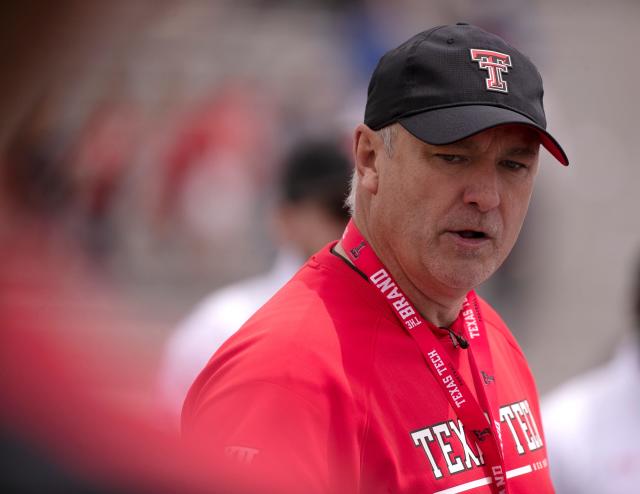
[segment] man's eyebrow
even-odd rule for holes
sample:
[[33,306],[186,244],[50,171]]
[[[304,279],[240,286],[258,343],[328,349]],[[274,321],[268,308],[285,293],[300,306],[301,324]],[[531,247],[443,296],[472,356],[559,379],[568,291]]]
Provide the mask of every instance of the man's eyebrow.
[[526,147],[516,147],[508,149],[505,154],[511,156],[534,157],[538,156],[538,146],[530,146]]

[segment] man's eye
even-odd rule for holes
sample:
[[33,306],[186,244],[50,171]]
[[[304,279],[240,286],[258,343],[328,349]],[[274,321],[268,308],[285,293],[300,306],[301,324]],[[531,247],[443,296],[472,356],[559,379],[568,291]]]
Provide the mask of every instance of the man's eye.
[[527,167],[529,166],[523,163],[510,160],[505,160],[502,165],[509,169],[518,171],[517,170],[525,169],[529,168]]
[[459,155],[443,154],[439,154],[436,156],[442,160],[448,163],[462,163],[466,161],[466,157]]

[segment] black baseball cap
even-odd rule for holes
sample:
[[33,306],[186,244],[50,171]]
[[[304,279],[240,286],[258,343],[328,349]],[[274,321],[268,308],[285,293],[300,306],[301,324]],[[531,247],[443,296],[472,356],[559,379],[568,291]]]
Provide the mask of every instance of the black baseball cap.
[[370,79],[364,122],[371,128],[377,130],[396,122],[420,140],[435,145],[444,145],[463,139],[485,130],[504,124],[524,124],[538,131],[543,146],[563,165],[568,165],[567,155],[553,136],[546,131],[546,121],[543,104],[543,88],[542,79],[534,64],[525,56],[498,36],[466,23],[459,23],[454,25],[439,26],[417,34],[401,45],[385,54],[380,60]]

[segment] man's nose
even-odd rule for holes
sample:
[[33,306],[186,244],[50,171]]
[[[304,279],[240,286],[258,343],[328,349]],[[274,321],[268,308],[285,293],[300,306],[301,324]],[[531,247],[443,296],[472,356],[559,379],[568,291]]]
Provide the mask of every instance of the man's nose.
[[463,198],[464,202],[475,207],[482,212],[486,212],[499,206],[500,202],[500,186],[497,168],[494,164],[485,163],[476,167],[472,170],[468,176]]

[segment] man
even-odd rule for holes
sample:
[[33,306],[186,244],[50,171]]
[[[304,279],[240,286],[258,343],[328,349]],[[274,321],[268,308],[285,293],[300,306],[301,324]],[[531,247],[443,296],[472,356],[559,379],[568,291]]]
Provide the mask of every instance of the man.
[[214,352],[233,333],[296,272],[307,258],[330,240],[340,235],[348,219],[348,213],[344,206],[344,199],[348,192],[348,179],[353,169],[351,161],[337,144],[329,140],[305,139],[293,146],[284,159],[278,180],[278,202],[273,212],[272,223],[276,239],[279,244],[277,257],[271,269],[267,272],[220,289],[209,295],[182,323],[168,341],[159,381],[161,400],[171,418],[178,419],[189,387]]
[[546,431],[552,476],[558,494],[580,493],[585,494],[597,493],[608,494],[637,491],[640,484],[640,263],[635,272],[634,292],[632,296],[634,321],[633,331],[624,338],[611,361],[571,380],[560,387],[543,400],[542,410]]
[[354,132],[355,173],[351,198],[352,218],[340,242],[325,247],[223,346],[192,386],[182,411],[185,436],[214,455],[222,451],[242,464],[236,468],[248,478],[266,478],[291,492],[514,493],[552,493],[535,385],[524,356],[501,318],[472,291],[498,268],[512,248],[524,220],[538,166],[538,149],[540,143],[565,165],[569,163],[564,152],[546,130],[541,77],[531,61],[501,39],[474,26],[459,24],[434,28],[417,35],[382,57],[371,78],[364,121]]

